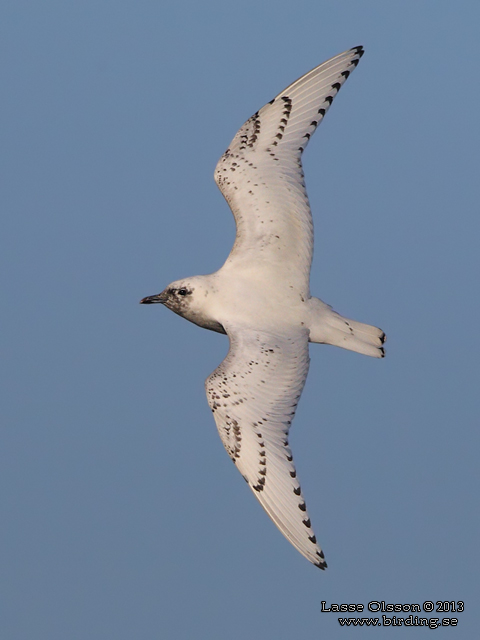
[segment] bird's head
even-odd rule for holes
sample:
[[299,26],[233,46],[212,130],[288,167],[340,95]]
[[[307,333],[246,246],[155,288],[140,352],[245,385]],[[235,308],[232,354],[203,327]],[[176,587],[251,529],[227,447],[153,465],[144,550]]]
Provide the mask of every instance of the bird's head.
[[212,305],[215,289],[210,281],[209,276],[196,276],[191,278],[175,281],[168,285],[161,293],[143,298],[140,302],[142,304],[151,304],[160,303],[179,315],[196,324],[203,327],[224,333],[223,327],[212,316]]

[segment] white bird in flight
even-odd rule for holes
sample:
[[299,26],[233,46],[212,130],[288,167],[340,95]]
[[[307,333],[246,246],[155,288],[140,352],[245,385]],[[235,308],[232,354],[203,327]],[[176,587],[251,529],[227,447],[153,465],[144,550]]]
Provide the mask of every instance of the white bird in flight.
[[239,130],[216,166],[215,180],[236,218],[236,236],[234,245],[224,265],[215,273],[174,281],[159,294],[142,299],[143,304],[161,303],[176,313],[201,327],[229,335],[230,347],[226,358],[206,380],[206,393],[222,441],[230,457],[273,522],[298,551],[319,568],[326,569],[324,555],[316,539],[297,476],[288,439],[289,428],[307,377],[309,362],[309,342],[334,345],[377,358],[384,357],[385,334],[381,329],[345,318],[319,299],[310,295],[309,280],[313,250],[313,222],[305,187],[301,159],[302,153],[344,82],[355,68],[364,52],[362,47],[355,47],[328,60],[294,82],[250,118]]

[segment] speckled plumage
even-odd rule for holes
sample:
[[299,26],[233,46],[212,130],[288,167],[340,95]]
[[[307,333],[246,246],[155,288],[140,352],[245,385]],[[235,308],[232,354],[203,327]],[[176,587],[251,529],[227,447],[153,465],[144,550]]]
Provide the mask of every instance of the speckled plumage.
[[289,428],[308,373],[309,359],[309,342],[332,344],[375,357],[383,357],[385,335],[380,329],[342,317],[319,299],[310,296],[309,279],[313,250],[313,224],[302,171],[301,155],[339,90],[364,53],[360,46],[337,56],[317,67],[291,85],[256,113],[241,127],[215,168],[215,179],[232,210],[236,223],[236,239],[230,254],[222,268],[214,274],[189,278],[172,283],[160,294],[143,299],[144,303],[161,302],[176,313],[202,327],[228,334],[230,349],[226,358],[206,381],[206,393],[225,449],[270,517],[285,536],[307,559],[323,570],[326,566],[323,553],[316,539],[297,476],[288,439]]

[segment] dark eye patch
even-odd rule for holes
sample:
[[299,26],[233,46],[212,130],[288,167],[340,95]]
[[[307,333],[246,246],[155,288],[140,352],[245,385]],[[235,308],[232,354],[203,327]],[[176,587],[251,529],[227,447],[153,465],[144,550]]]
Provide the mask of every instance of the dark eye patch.
[[180,288],[177,293],[181,296],[186,296],[188,292],[187,291],[185,288]]

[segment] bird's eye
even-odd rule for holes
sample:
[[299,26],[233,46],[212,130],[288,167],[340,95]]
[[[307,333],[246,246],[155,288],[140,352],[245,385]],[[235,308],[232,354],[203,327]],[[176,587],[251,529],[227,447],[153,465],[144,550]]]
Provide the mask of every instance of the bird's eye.
[[183,296],[187,295],[187,290],[184,288],[182,288],[178,290],[178,295]]

